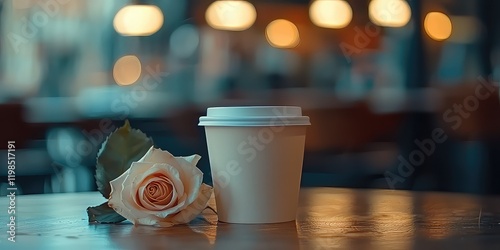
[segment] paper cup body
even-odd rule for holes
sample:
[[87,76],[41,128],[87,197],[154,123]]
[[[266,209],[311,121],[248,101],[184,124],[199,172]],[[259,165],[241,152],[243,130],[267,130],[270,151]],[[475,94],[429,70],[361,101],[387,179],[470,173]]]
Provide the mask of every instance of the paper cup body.
[[200,125],[205,124],[206,136],[219,221],[231,223],[273,223],[295,221],[299,194],[303,160],[306,129],[309,124],[308,118],[301,115],[301,110],[294,107],[272,107],[226,107],[230,111],[213,114],[210,110],[206,113],[212,117],[223,116],[218,124],[216,119],[200,119]]

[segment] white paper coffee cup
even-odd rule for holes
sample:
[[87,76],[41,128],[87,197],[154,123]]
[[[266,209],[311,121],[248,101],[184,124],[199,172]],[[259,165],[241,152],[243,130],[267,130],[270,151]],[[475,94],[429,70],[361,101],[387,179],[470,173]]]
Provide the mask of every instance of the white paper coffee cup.
[[285,106],[244,106],[242,107],[215,107],[207,109],[207,115],[200,118],[199,126],[205,126],[206,136],[219,221],[231,223],[272,223],[293,221],[296,217],[303,161],[306,127],[310,124],[308,116],[302,116],[302,111],[300,107]]

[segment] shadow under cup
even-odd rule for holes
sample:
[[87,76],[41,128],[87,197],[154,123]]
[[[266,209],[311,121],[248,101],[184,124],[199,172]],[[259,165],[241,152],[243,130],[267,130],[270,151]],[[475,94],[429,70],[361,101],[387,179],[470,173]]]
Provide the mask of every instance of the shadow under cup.
[[308,116],[302,116],[302,111],[300,107],[286,106],[245,106],[241,107],[216,107],[207,109],[207,116],[200,117],[199,125],[205,127],[208,150],[215,193],[217,210],[219,221],[231,223],[274,223],[291,221],[295,220],[299,194],[303,160],[306,129],[310,124]]

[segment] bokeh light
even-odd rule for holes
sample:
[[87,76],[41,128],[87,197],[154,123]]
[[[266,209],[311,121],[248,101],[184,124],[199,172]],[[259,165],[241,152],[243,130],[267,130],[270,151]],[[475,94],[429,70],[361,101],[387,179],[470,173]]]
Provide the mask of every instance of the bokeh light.
[[430,38],[437,41],[441,41],[445,40],[451,36],[452,30],[452,24],[450,18],[446,14],[439,12],[431,12],[426,15],[424,22],[424,27],[426,32]]
[[214,1],[207,9],[205,15],[206,20],[208,24],[213,28],[221,30],[240,31],[245,30],[251,27],[254,23],[256,19],[257,14],[254,6],[250,3],[246,1]]
[[126,85],[130,85],[136,82],[139,78],[141,74],[142,69],[140,60],[134,55],[127,55],[118,59],[114,65],[113,71],[113,75],[115,82],[119,85],[125,86]]
[[118,11],[114,18],[113,23],[115,30],[120,34],[124,36],[147,36],[151,35],[155,33],[162,27],[164,19],[162,11],[157,6],[153,5],[130,5],[126,6]]
[[268,24],[266,28],[266,37],[270,45],[277,48],[292,48],[297,46],[300,42],[300,38],[298,29],[295,24],[287,20],[283,19],[277,19]]
[[369,17],[372,22],[380,26],[391,27],[402,27],[406,25],[410,21],[411,15],[411,9],[409,5],[406,1],[402,0],[372,0],[369,4]]
[[345,1],[341,0],[315,0],[311,5],[309,9],[309,15],[312,22],[317,26],[327,28],[344,28],[351,22],[352,18],[352,9],[350,5]]

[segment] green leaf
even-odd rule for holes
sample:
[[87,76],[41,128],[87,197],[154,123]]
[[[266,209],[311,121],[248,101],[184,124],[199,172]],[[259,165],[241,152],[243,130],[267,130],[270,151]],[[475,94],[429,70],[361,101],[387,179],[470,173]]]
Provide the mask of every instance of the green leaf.
[[122,221],[127,220],[125,218],[120,215],[114,210],[108,206],[108,202],[106,202],[98,206],[92,207],[88,207],[87,210],[88,217],[89,219],[89,223],[118,223]]
[[103,196],[108,199],[111,191],[110,181],[114,180],[127,170],[128,170],[132,162],[139,160],[153,145],[153,140],[139,130],[131,128],[127,119],[124,125],[111,133],[103,143],[102,146],[97,155],[96,173],[95,175],[97,187]]

